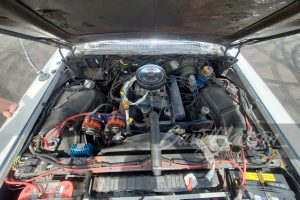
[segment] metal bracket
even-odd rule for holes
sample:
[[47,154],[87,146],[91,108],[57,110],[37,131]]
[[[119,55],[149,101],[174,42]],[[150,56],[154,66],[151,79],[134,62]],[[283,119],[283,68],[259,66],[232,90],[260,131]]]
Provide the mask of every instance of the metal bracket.
[[[76,76],[72,69],[68,66],[67,61],[62,52],[61,47],[58,43],[57,46],[58,44],[58,50],[60,55],[62,59],[61,59],[64,64],[68,70],[70,72],[71,76],[72,79]],[[74,55],[74,52],[76,50],[71,48],[72,55]]]
[[242,45],[239,45],[235,46],[226,46],[224,53],[224,56],[227,56],[227,52],[228,50],[236,47],[238,50],[235,56],[234,55],[234,60],[237,61],[237,58],[241,51]]

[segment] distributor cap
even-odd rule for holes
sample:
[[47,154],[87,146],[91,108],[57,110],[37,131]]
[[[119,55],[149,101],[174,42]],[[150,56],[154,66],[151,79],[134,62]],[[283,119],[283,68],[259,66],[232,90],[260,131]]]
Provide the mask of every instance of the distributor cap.
[[138,68],[136,72],[136,76],[138,85],[142,88],[149,90],[155,90],[160,88],[165,85],[166,79],[166,74],[165,70],[161,67],[157,65],[153,64],[147,64]]

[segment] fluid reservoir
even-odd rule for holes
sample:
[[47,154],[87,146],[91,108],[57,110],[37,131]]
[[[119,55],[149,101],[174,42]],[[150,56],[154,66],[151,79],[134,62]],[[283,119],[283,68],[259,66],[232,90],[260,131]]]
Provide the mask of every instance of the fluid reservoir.
[[205,86],[208,80],[212,78],[214,75],[214,71],[212,67],[210,66],[205,66],[201,71],[201,72],[198,77],[196,81],[197,83],[196,82],[196,87],[201,88]]

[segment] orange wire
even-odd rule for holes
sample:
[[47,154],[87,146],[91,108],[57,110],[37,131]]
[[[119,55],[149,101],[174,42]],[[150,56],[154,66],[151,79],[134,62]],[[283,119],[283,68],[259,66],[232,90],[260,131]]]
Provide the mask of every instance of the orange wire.
[[243,146],[241,150],[242,154],[243,166],[242,181],[242,185],[245,185],[246,183],[246,169],[247,165],[245,155],[245,154]]

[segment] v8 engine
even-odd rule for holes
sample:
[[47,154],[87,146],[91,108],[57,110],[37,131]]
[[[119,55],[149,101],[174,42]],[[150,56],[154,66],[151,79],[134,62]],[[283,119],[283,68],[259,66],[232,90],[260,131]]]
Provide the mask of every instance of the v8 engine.
[[[261,116],[233,70],[234,58],[227,56],[205,55],[73,55],[66,59],[67,69],[61,82],[47,103],[41,116],[15,163],[7,180],[8,185],[20,184],[25,186],[20,195],[21,199],[39,199],[53,197],[57,193],[50,193],[51,187],[60,188],[59,198],[67,197],[104,198],[167,193],[193,194],[194,192],[209,191],[212,199],[225,199],[226,196],[247,198],[255,195],[264,198],[262,194],[251,194],[253,186],[269,192],[271,196],[280,199],[288,195],[293,200],[294,195],[286,179],[278,169],[282,169],[284,161],[280,148],[276,145],[278,141],[265,140],[266,137],[273,136],[266,133],[269,127],[261,120]],[[71,76],[67,71],[72,70]]]

